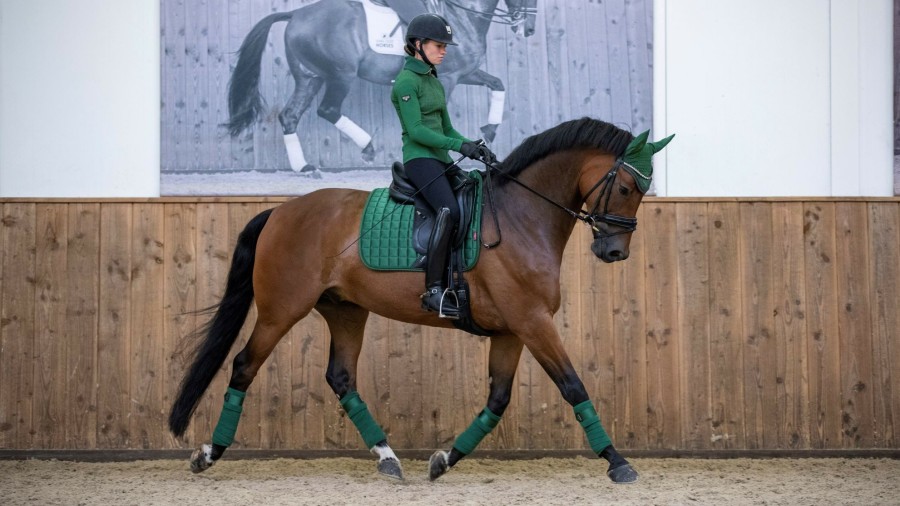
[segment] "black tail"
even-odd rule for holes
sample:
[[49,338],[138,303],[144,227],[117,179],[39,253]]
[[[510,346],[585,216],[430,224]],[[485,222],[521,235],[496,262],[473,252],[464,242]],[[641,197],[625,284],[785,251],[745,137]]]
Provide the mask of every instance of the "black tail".
[[169,418],[169,428],[176,437],[183,435],[200,400],[227,357],[246,319],[254,296],[252,278],[257,240],[272,211],[270,208],[254,217],[246,226],[239,236],[234,252],[224,295],[219,303],[209,309],[215,311],[214,316],[196,333],[205,337],[198,345],[193,356],[193,361],[188,372],[181,382],[178,396],[173,405]]
[[229,122],[225,125],[232,136],[237,136],[254,122],[263,109],[264,101],[258,89],[262,54],[265,48],[270,28],[275,22],[289,21],[294,14],[287,12],[272,14],[264,18],[253,27],[244,40],[239,51],[239,58],[229,83],[228,101],[229,105]]

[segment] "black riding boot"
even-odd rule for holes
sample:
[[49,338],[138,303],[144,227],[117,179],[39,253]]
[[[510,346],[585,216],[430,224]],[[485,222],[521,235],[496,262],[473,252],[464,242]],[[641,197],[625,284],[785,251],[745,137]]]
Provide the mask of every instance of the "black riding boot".
[[426,259],[425,276],[426,291],[421,296],[423,309],[438,312],[441,318],[459,319],[459,310],[455,293],[448,291],[445,297],[443,282],[446,269],[446,261],[452,234],[452,225],[449,221],[450,214],[448,208],[441,208],[436,215],[434,227],[430,237]]

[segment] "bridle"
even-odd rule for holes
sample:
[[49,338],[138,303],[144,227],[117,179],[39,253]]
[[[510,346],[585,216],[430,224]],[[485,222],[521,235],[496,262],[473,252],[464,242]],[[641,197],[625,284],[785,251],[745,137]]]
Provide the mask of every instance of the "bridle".
[[528,15],[537,13],[537,7],[520,7],[516,9],[504,10],[499,7],[499,3],[493,12],[486,12],[464,6],[452,0],[445,0],[445,3],[461,10],[469,12],[484,19],[487,19],[494,23],[506,25],[515,25],[521,23]]
[[[490,175],[494,172],[512,181],[551,204],[565,212],[575,219],[584,223],[590,227],[595,238],[604,239],[618,235],[633,232],[637,227],[637,218],[633,218],[614,214],[609,212],[609,203],[613,188],[613,184],[620,168],[624,167],[631,173],[647,178],[620,157],[605,175],[587,192],[582,202],[586,202],[592,193],[599,189],[599,193],[590,212],[583,209],[575,211],[557,202],[529,186],[513,176],[502,170],[499,164],[484,164],[488,167],[487,176],[488,182],[487,189],[498,239],[493,243],[482,243],[487,248],[492,248],[501,242],[500,231],[496,208],[493,198],[493,186]],[[598,226],[602,223],[621,229],[612,233],[604,233]],[[596,212],[603,205],[602,213]]]

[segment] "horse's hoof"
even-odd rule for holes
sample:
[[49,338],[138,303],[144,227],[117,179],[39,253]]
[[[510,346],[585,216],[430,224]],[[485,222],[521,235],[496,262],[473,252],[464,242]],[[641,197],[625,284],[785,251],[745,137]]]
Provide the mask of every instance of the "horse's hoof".
[[629,464],[625,464],[613,469],[608,470],[607,474],[611,481],[618,484],[635,483],[638,479],[638,474]]
[[448,455],[446,451],[437,451],[429,458],[429,480],[434,481],[444,474],[449,470]]
[[321,179],[322,177],[321,172],[314,166],[310,164],[306,164],[299,172],[300,175],[306,177],[313,179]]
[[211,456],[212,449],[210,445],[205,444],[192,453],[190,461],[191,471],[195,474],[202,472],[211,467],[215,463]]
[[496,136],[497,124],[488,124],[481,127],[481,132],[482,130],[484,140],[489,143],[493,141]]
[[361,154],[362,158],[365,162],[372,162],[375,158],[375,150],[371,141],[363,149]]
[[389,458],[378,461],[377,468],[379,473],[387,477],[399,480],[404,480],[401,464],[397,459]]

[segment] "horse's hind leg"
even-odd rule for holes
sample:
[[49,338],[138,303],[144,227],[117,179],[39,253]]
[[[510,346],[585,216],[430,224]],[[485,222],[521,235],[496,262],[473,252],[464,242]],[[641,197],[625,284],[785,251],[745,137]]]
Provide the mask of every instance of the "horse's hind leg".
[[331,334],[329,361],[326,372],[326,380],[340,401],[341,405],[359,432],[367,448],[379,457],[377,468],[379,473],[392,478],[403,479],[402,469],[399,460],[389,446],[384,432],[371,415],[366,405],[361,399],[357,391],[357,364],[363,342],[365,324],[369,314],[368,310],[354,304],[346,303],[320,301],[316,308],[326,320]]
[[326,79],[325,92],[317,112],[319,116],[330,122],[353,141],[356,145],[362,149],[362,158],[367,162],[374,160],[375,154],[371,136],[358,125],[341,113],[342,104],[350,90],[353,74]]
[[429,461],[429,477],[432,482],[444,474],[461,459],[473,451],[483,438],[498,424],[510,401],[514,378],[524,343],[515,335],[504,335],[491,337],[489,360],[489,372],[490,390],[486,407],[473,421],[469,428],[456,439],[450,452],[439,451],[433,454]]
[[306,160],[297,131],[297,127],[302,116],[308,108],[324,82],[320,77],[309,75],[292,65],[295,82],[295,88],[291,97],[279,115],[279,119],[283,130],[285,146],[292,171],[307,173],[315,172],[316,168]]
[[292,313],[281,314],[277,317],[271,316],[257,300],[260,313],[251,335],[246,345],[235,357],[233,361],[232,374],[226,394],[221,415],[214,432],[211,445],[205,444],[193,453],[191,459],[191,468],[194,473],[202,472],[212,466],[224,453],[227,448],[232,444],[242,410],[243,400],[246,392],[260,368],[282,338],[296,322],[308,313],[311,307],[304,310],[298,309]]

